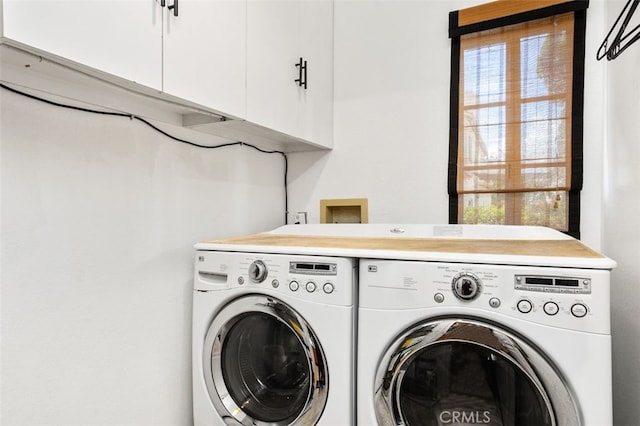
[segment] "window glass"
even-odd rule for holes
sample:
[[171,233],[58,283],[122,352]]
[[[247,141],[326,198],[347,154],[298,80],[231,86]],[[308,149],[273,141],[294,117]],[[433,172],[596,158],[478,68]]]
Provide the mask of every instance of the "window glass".
[[465,101],[465,104],[472,105],[476,103],[480,103],[484,104],[498,102],[504,102],[505,98],[505,91],[504,68],[506,65],[506,46],[503,42],[495,44],[466,50],[464,54],[464,66],[465,86],[468,90],[464,92],[475,94],[475,98],[471,98]]
[[522,105],[521,124],[522,141],[521,156],[523,161],[528,162],[535,160],[539,162],[549,162],[555,160],[565,162],[567,157],[566,130],[566,104],[564,100],[552,101],[529,102]]
[[535,226],[551,226],[557,229],[565,229],[568,227],[567,220],[567,205],[568,193],[564,191],[539,191],[535,192],[530,192],[523,195],[526,198],[523,203],[522,218],[521,218],[523,224]]

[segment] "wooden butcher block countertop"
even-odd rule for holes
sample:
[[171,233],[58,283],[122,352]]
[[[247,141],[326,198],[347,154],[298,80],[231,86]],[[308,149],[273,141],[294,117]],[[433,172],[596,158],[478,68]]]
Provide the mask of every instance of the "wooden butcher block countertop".
[[440,238],[415,238],[405,237],[401,238],[385,237],[355,237],[291,235],[282,235],[267,233],[249,235],[216,240],[206,241],[205,244],[224,245],[264,246],[349,249],[356,250],[374,250],[413,252],[436,252],[493,255],[526,256],[561,257],[601,259],[606,257],[576,240],[572,239],[554,240],[543,240],[539,239],[531,240]]

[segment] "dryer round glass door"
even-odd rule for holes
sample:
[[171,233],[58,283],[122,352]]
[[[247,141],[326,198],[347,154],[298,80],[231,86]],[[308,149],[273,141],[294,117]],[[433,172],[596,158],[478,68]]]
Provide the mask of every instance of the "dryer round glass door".
[[580,424],[579,412],[567,385],[544,357],[527,342],[504,329],[473,319],[452,318],[431,321],[417,325],[396,339],[383,357],[377,373],[374,394],[377,420],[382,424],[421,426],[456,424],[476,424],[510,426],[576,426]]
[[325,357],[317,337],[307,322],[297,312],[280,300],[268,296],[252,295],[239,298],[229,303],[215,316],[205,338],[203,365],[206,385],[213,404],[223,419],[232,419],[243,424],[254,424],[262,422],[275,425],[310,424],[316,423],[323,411],[327,396],[328,376]]

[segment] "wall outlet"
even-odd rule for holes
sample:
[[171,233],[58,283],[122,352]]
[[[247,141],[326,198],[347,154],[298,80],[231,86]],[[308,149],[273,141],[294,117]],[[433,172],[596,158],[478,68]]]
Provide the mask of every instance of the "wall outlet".
[[307,224],[307,212],[298,212],[296,214],[295,213],[294,224]]

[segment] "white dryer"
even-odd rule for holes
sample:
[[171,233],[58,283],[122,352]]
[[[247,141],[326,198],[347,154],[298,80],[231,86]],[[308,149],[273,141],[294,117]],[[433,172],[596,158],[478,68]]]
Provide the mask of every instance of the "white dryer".
[[[612,424],[611,349],[609,293],[609,273],[616,263],[587,249],[563,234],[541,228],[447,227],[452,233],[434,239],[434,232],[422,232],[432,238],[434,252],[410,253],[403,259],[402,253],[396,251],[394,260],[382,252],[380,257],[360,260],[357,377],[357,418],[360,425],[511,425],[603,426]],[[567,251],[571,245],[578,250],[574,253]]]
[[219,251],[202,244],[196,253],[193,304],[193,392],[195,425],[305,425],[348,426],[354,423],[354,381],[355,297],[356,261],[346,258]]

